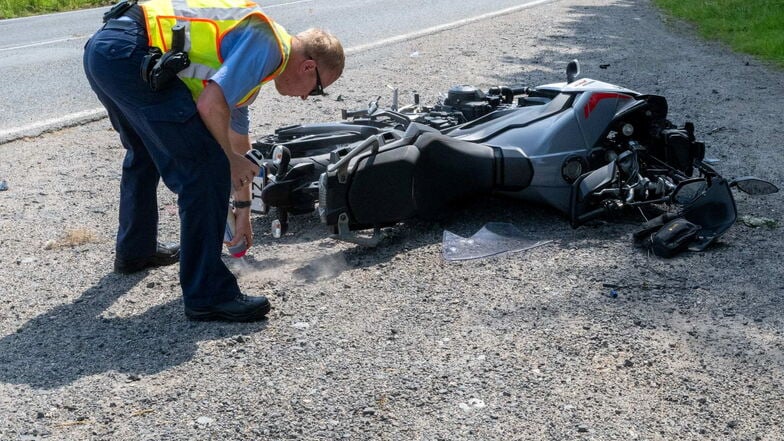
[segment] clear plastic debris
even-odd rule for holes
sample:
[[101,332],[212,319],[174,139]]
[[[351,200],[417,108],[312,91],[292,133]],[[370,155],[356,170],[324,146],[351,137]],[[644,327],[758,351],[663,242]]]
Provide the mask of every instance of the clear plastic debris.
[[520,230],[510,223],[491,222],[485,225],[473,236],[466,238],[445,230],[443,236],[443,258],[448,261],[455,261],[477,259],[512,252],[523,251],[553,242],[551,240],[539,241],[526,238]]

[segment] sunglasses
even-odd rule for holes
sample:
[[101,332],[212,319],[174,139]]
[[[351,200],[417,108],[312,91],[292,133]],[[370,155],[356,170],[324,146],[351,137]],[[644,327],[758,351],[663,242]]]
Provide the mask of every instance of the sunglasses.
[[[315,88],[311,91],[309,92],[309,96],[326,96],[327,94],[324,90],[320,77],[317,65],[315,68],[316,78],[316,84]],[[309,59],[311,59],[312,60],[313,59],[309,57]]]

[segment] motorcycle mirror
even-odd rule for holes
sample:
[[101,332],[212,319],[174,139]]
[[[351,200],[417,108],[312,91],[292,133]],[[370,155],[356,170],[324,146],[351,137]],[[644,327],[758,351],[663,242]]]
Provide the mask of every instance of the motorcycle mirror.
[[378,96],[375,100],[370,102],[368,105],[368,111],[367,109],[368,116],[373,116],[373,114],[377,111],[379,107],[378,105],[379,101],[381,98],[381,96]]
[[574,59],[567,64],[566,72],[567,78],[567,83],[570,83],[574,81],[580,73],[580,69],[578,60]]
[[250,149],[245,155],[246,159],[247,159],[255,164],[260,167],[263,167],[264,158],[262,153],[258,150],[254,149]]
[[693,202],[701,196],[705,191],[707,187],[707,183],[705,179],[701,178],[689,180],[680,182],[671,195],[671,201],[681,205],[687,205]]
[[755,177],[748,176],[737,178],[730,182],[730,187],[735,187],[744,192],[751,195],[766,195],[778,192],[778,187],[767,181]]

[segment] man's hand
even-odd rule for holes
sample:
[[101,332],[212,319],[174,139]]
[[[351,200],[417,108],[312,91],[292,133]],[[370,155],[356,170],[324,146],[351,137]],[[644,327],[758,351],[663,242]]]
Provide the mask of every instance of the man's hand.
[[232,152],[231,153],[227,152],[230,164],[231,174],[231,181],[234,188],[235,192],[247,187],[252,181],[254,177],[258,175],[260,167],[243,156]]
[[248,249],[253,245],[253,235],[250,218],[250,208],[242,208],[240,209],[232,209],[235,216],[235,233],[232,241],[224,242],[229,248],[239,243],[244,239]]
[[235,235],[232,241],[225,243],[230,247],[235,245],[241,241],[244,238],[247,248],[251,247],[253,243],[253,234],[250,217],[250,208],[242,208],[240,209],[234,209],[236,223],[235,230]]

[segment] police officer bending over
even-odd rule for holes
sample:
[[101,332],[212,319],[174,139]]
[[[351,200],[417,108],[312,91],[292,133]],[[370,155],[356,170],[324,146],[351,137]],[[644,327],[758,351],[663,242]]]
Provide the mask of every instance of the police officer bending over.
[[[179,261],[186,316],[197,320],[252,321],[262,319],[271,307],[266,297],[242,295],[236,279],[221,260],[222,241],[230,196],[237,216],[236,236],[230,246],[244,239],[250,247],[253,241],[250,220],[250,184],[259,169],[243,155],[251,148],[247,105],[254,101],[261,86],[272,80],[281,95],[302,97],[319,95],[342,74],[345,59],[341,43],[328,32],[312,28],[293,37],[248,0],[150,0],[139,4],[132,0],[117,5],[107,14],[105,25],[86,43],[83,66],[91,86],[106,109],[126,151],[121,181],[115,272],[126,274]],[[181,246],[167,246],[157,242],[157,186],[160,178],[178,196]]]

